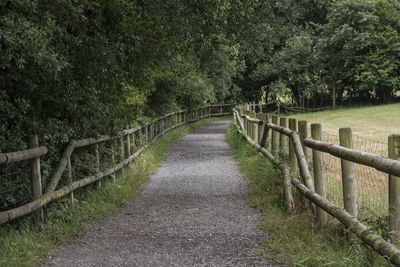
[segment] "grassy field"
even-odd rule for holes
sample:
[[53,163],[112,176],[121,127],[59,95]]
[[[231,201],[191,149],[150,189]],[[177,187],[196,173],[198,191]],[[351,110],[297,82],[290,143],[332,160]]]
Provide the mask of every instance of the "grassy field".
[[400,103],[395,104],[374,106],[359,107],[345,108],[341,108],[333,110],[309,113],[298,114],[287,116],[296,118],[299,120],[307,120],[309,124],[314,123],[321,123],[324,131],[333,134],[338,134],[338,128],[351,127],[354,135],[360,136],[365,138],[387,142],[388,136],[392,134],[400,134]]
[[269,237],[265,241],[260,251],[266,258],[277,259],[288,266],[390,266],[390,264],[369,248],[360,243],[348,244],[343,236],[343,228],[336,223],[331,223],[320,229],[313,223],[313,218],[308,211],[298,209],[293,213],[284,212],[282,181],[281,174],[274,168],[270,162],[254,149],[237,133],[235,127],[231,126],[227,132],[226,139],[234,151],[235,157],[239,164],[240,170],[250,181],[250,193],[252,205],[261,212],[262,221],[259,226],[263,230],[269,233]]
[[0,266],[32,266],[37,264],[43,262],[45,258],[51,256],[53,247],[56,245],[67,241],[74,236],[78,235],[84,228],[86,222],[104,217],[125,204],[137,195],[146,183],[152,172],[156,170],[172,143],[181,138],[195,129],[211,121],[219,120],[222,118],[207,119],[175,129],[162,137],[127,168],[124,176],[118,175],[115,183],[108,181],[104,181],[100,190],[93,186],[88,186],[76,192],[75,196],[76,200],[75,206],[71,207],[67,198],[54,202],[46,207],[46,222],[42,225],[35,225],[32,220],[32,216],[27,216],[15,221],[1,226],[0,229]]

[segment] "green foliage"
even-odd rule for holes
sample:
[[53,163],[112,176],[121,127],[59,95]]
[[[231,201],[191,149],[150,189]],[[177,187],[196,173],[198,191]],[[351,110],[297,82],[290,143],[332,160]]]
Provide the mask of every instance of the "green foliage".
[[[209,103],[234,101],[238,91],[232,80],[243,68],[243,61],[239,55],[239,45],[226,28],[219,26],[221,21],[229,18],[231,12],[236,12],[214,1],[195,2],[185,1],[160,1],[102,0],[91,1],[79,0],[74,1],[62,0],[8,0],[0,2],[0,152],[18,151],[27,147],[27,137],[32,134],[40,135],[40,144],[49,147],[49,154],[42,158],[43,182],[45,187],[52,170],[58,162],[65,143],[70,139],[94,137],[104,134],[115,134],[128,124],[132,126],[145,122],[158,115],[183,108],[191,108]],[[5,178],[0,180],[1,205],[21,198],[30,194],[29,187],[18,191],[15,184],[27,184],[27,166],[1,166],[0,175]]]

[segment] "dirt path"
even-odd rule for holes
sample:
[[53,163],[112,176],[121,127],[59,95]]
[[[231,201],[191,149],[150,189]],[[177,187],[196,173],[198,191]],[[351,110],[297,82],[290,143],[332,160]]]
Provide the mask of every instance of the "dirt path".
[[268,266],[273,263],[258,258],[256,248],[265,237],[263,233],[254,229],[258,220],[258,214],[249,207],[246,180],[239,174],[237,166],[232,157],[232,151],[224,140],[224,133],[231,122],[221,121],[208,124],[183,138],[172,145],[158,171],[153,175],[141,194],[126,206],[109,217],[89,224],[86,231],[78,238],[56,249],[57,256],[49,261],[49,266],[255,266]]

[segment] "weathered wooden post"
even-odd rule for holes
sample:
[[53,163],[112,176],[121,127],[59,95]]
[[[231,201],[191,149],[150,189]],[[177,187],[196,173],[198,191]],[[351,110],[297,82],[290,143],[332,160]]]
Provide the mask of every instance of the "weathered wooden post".
[[259,113],[263,113],[262,109],[262,105],[259,101]]
[[132,136],[132,142],[131,140],[132,146],[132,152],[131,152],[132,154],[135,150],[136,152],[136,136],[135,138],[136,132],[133,132],[131,136]]
[[[31,185],[32,195],[33,200],[39,199],[42,195],[42,187],[41,174],[40,161],[40,157],[37,157],[30,160]],[[37,134],[30,136],[28,142],[29,148],[32,148],[39,147],[39,143],[38,136]],[[35,212],[36,216],[36,220],[39,222],[43,222],[44,220],[44,211],[42,207]]]
[[[72,170],[71,157],[68,157],[67,164],[68,174],[67,179],[67,183],[69,186],[72,182]],[[72,191],[69,195],[69,196],[71,203],[72,207],[74,204],[74,191]]]
[[[286,153],[288,152],[287,149],[287,143],[288,145],[287,138],[288,140],[287,136],[281,133],[280,132],[279,139],[279,147],[281,154],[282,152]],[[283,117],[281,118],[280,119],[280,126],[283,127],[287,128],[287,119]]]
[[223,113],[222,110],[223,112],[223,108],[224,107],[220,106],[220,115],[224,114]]
[[[99,144],[97,144],[99,143],[95,144],[95,159],[96,173],[100,172],[100,161],[99,148]],[[101,188],[101,181],[100,179],[96,181],[97,188]]]
[[208,115],[210,118],[211,114],[211,106],[209,106],[208,109]]
[[[326,190],[325,183],[324,168],[323,153],[317,150],[313,149],[312,151],[313,157],[313,166],[314,182],[316,193],[317,193],[324,198],[326,198]],[[316,123],[311,125],[311,137],[315,140],[322,141],[322,129],[321,124]],[[317,207],[316,210],[316,217],[317,223],[321,226],[325,224],[327,220],[327,215],[321,208]]]
[[[250,136],[249,134],[250,138],[254,139],[253,138],[253,134],[254,128],[252,122],[249,121],[248,124],[249,124],[249,128]],[[251,119],[252,116],[252,113],[254,112],[250,111],[249,110],[248,115]]]
[[[131,154],[130,147],[130,137],[128,133],[126,136],[126,155],[127,159]],[[127,131],[129,129],[129,125],[127,125],[126,127]]]
[[[268,149],[269,139],[269,129],[266,129],[267,133],[266,131],[266,138],[264,146],[265,149]],[[264,114],[264,124],[267,124],[269,121],[269,116],[268,114]],[[264,128],[265,130],[265,127]]]
[[[248,121],[247,120],[245,116],[244,121],[244,123],[247,135],[249,135]],[[248,114],[248,111],[246,110],[245,109],[243,114],[246,115]]]
[[[289,140],[289,156],[290,164],[294,173],[295,173],[297,177],[298,168],[297,163],[297,159],[293,143],[293,141],[290,137]],[[297,120],[294,118],[289,118],[289,128],[293,131],[297,131]]]
[[[276,131],[272,130],[271,139],[271,151],[273,154],[276,153],[278,144],[279,133]],[[274,115],[272,117],[272,123],[276,125],[278,125],[278,116]]]
[[308,122],[304,120],[300,120],[299,122],[298,120],[298,128],[299,136],[302,146],[305,158],[307,162],[309,161],[308,156],[308,150],[306,146],[304,145],[304,141],[308,136],[307,123]]
[[[122,137],[118,139],[120,154],[120,161],[123,161],[124,159],[124,146],[123,137]],[[121,168],[121,173],[124,174],[124,168]]]
[[[397,244],[395,245],[400,245],[400,177],[395,176],[393,175],[389,175],[389,233],[392,243]],[[389,136],[388,141],[388,155],[390,159],[400,160],[400,134]]]
[[142,127],[140,126],[137,132],[138,138],[138,147],[141,147],[143,143],[142,136]]
[[[356,183],[355,166],[354,162],[349,161],[341,159],[342,176],[343,194],[344,207],[347,212],[356,218],[357,218],[358,214],[356,198]],[[351,128],[340,128],[339,133],[340,145],[347,148],[353,149],[352,134]],[[346,235],[348,240],[352,240],[354,238],[354,234],[353,234],[348,230]]]
[[265,122],[264,118],[264,114],[262,113],[258,113],[257,115],[257,119],[262,120],[264,122],[263,125],[261,125],[257,124],[258,130],[258,141],[257,139],[258,144],[260,144],[263,133],[264,126],[266,122]]
[[[248,136],[248,132],[247,121],[245,117],[243,117],[243,121],[246,133]],[[246,115],[247,113],[247,112],[245,109],[243,112],[243,115]]]
[[[111,155],[112,165],[114,168],[115,164],[115,157],[114,153],[115,153],[112,143],[111,146]],[[111,174],[112,181],[114,182],[116,181],[116,177],[115,172]]]
[[[253,139],[255,142],[259,142],[257,141],[258,139],[258,124],[254,123],[252,124],[253,128]],[[257,114],[256,112],[252,112],[252,118],[256,118],[255,119],[257,118]]]

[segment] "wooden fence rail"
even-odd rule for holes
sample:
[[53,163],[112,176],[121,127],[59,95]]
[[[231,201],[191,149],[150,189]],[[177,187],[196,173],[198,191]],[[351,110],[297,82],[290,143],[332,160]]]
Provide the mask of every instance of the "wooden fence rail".
[[[47,204],[52,201],[69,195],[72,203],[74,202],[73,192],[80,188],[96,182],[99,187],[101,186],[101,180],[106,177],[111,177],[115,182],[115,173],[120,170],[123,171],[124,167],[135,159],[152,144],[158,139],[166,133],[176,128],[185,124],[197,121],[204,118],[228,115],[231,115],[230,109],[236,104],[222,104],[201,107],[194,110],[183,110],[167,114],[153,120],[145,125],[125,130],[116,136],[102,136],[98,138],[89,138],[77,140],[71,140],[66,146],[59,162],[54,170],[46,187],[45,193],[42,196],[42,185],[40,177],[40,157],[48,152],[47,148],[38,144],[37,140],[37,136],[30,140],[30,149],[7,153],[0,153],[0,164],[4,164],[26,160],[31,160],[32,191],[33,192],[32,201],[21,206],[6,211],[0,212],[0,224],[10,221],[33,212],[37,212],[39,221],[43,220],[43,207]],[[76,148],[91,146],[94,145],[96,173],[73,182],[72,175],[72,171],[71,156]],[[101,171],[100,155],[98,145],[111,140],[118,140],[119,146],[119,162],[115,162],[114,152],[112,156],[113,167],[106,170]],[[66,168],[68,171],[66,185],[58,189],[56,189]],[[136,149],[135,134],[137,134],[141,147]],[[146,144],[143,143],[142,130],[144,130]],[[132,146],[137,151],[131,151]],[[216,108],[218,112],[211,112]]]
[[[272,116],[272,123],[267,120],[262,120],[259,114],[252,115],[248,110],[252,105],[245,105],[232,109],[238,131],[245,139],[263,155],[281,170],[282,174],[287,207],[294,207],[293,198],[291,194],[291,184],[304,196],[318,207],[312,207],[312,212],[316,215],[317,223],[324,224],[326,219],[325,212],[331,215],[338,220],[354,234],[346,236],[351,240],[356,236],[381,255],[390,260],[394,264],[400,267],[400,251],[381,236],[374,233],[363,224],[357,220],[357,212],[354,169],[353,164],[356,163],[371,167],[388,174],[392,182],[389,186],[389,229],[392,242],[398,244],[400,236],[400,183],[398,176],[400,176],[400,136],[396,135],[389,138],[389,158],[352,149],[351,130],[347,128],[340,129],[342,141],[340,145],[323,142],[321,136],[321,127],[318,123],[311,125],[312,138],[307,137],[307,121],[298,122],[300,134],[296,131],[295,119],[290,121],[290,128],[282,127],[287,125],[284,120],[279,120],[283,126],[278,125],[279,116]],[[340,208],[327,200],[324,177],[323,151],[342,159],[343,180],[343,194],[345,209]],[[290,139],[289,149],[286,145],[280,145],[281,149],[292,151],[289,165],[277,158],[278,153],[278,134],[286,136]],[[313,178],[309,169],[306,147],[312,148],[313,164]],[[252,127],[248,124],[255,125],[263,133],[261,139],[255,139],[251,131]],[[300,172],[300,177],[288,179],[290,173],[296,174],[296,167],[289,170],[288,166],[296,166],[294,162],[297,162]],[[272,130],[271,147],[271,152],[266,151],[268,130]]]

